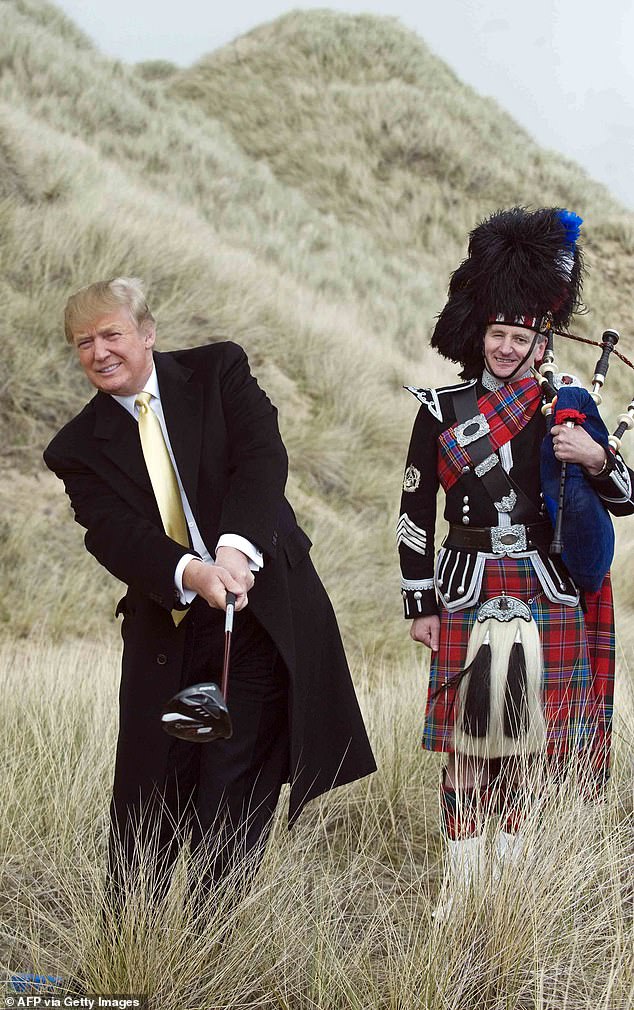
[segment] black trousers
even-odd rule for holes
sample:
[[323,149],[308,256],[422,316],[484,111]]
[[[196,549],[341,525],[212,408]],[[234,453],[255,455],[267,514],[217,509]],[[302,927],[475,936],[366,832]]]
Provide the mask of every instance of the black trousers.
[[[233,728],[232,738],[197,744],[171,738],[165,781],[158,784],[149,804],[123,825],[112,819],[109,843],[107,889],[110,903],[118,908],[125,902],[129,887],[140,873],[154,898],[159,898],[169,887],[172,867],[180,848],[189,840],[193,854],[192,885],[200,885],[201,896],[238,864],[248,874],[256,872],[267,840],[282,785],[289,777],[289,693],[287,669],[270,637],[247,608],[235,615],[227,697]],[[209,680],[220,684],[224,651],[224,612],[209,607],[202,599],[195,599],[187,616],[185,648],[180,688]]]
[[[169,769],[163,792],[167,809],[174,811],[179,824],[166,853],[169,864],[185,834],[191,830],[191,846],[205,886],[221,879],[237,862],[255,871],[261,859],[282,784],[289,779],[288,681],[286,668],[271,638],[247,608],[234,616],[227,700],[233,727],[231,739],[192,744],[174,738],[170,744]],[[196,599],[189,611],[181,687],[208,681],[220,684],[224,650],[224,613],[209,607],[203,600]]]

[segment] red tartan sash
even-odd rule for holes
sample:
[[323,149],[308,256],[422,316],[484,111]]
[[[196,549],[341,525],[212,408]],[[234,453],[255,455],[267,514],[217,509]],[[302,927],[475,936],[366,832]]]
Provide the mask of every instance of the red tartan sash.
[[[490,427],[489,437],[494,451],[508,442],[521,431],[535,413],[541,400],[540,386],[531,376],[518,381],[503,385],[497,390],[488,392],[477,400],[479,409],[486,419]],[[471,462],[467,447],[461,449],[456,440],[454,425],[442,433],[438,441],[438,475],[444,490],[450,489],[460,477],[465,466],[469,466]]]

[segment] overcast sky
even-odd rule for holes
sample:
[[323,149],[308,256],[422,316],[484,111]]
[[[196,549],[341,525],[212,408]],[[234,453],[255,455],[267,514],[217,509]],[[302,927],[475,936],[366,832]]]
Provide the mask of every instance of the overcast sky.
[[626,204],[634,209],[634,0],[603,0],[599,4],[578,0],[370,0],[328,3],[292,2],[281,0],[232,0],[219,4],[203,0],[62,0],[58,3],[106,54],[130,62],[163,57],[184,66],[248,30],[292,9],[316,7],[397,16],[405,25],[415,30],[458,75],[479,92],[493,97],[544,146],[551,147],[576,160]]

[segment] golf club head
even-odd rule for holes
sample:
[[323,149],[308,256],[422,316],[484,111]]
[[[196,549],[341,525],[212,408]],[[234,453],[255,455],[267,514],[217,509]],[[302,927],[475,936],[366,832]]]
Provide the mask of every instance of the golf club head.
[[209,742],[220,738],[227,739],[232,736],[232,724],[226,702],[218,686],[214,683],[200,683],[184,689],[171,698],[163,708],[161,719],[162,727],[168,734],[190,742]]

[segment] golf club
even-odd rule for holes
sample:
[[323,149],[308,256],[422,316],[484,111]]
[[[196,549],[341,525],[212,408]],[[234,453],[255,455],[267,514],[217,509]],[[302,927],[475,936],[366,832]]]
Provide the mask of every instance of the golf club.
[[227,705],[228,677],[231,643],[236,597],[235,593],[227,592],[226,604],[224,656],[221,683],[221,689],[213,682],[192,685],[180,691],[167,702],[162,711],[161,720],[163,728],[168,734],[190,742],[209,742],[220,738],[227,739],[232,736],[232,724]]

